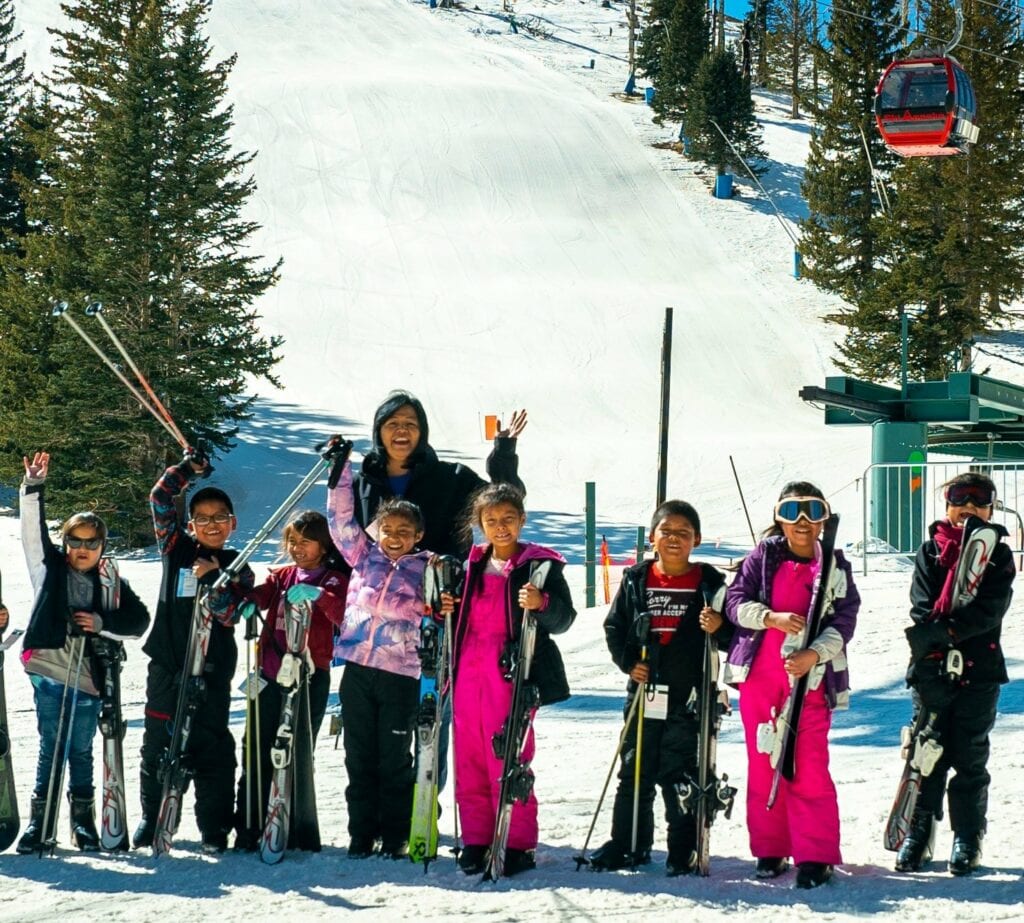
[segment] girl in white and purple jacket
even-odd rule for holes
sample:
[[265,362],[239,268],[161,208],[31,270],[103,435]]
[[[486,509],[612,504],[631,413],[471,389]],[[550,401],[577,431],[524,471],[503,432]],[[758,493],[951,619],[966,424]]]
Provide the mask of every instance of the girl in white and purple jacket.
[[344,710],[343,739],[349,784],[346,789],[350,858],[367,857],[379,849],[380,855],[396,859],[406,856],[414,780],[412,745],[421,667],[417,651],[423,607],[423,575],[431,552],[416,550],[425,530],[422,515],[417,505],[403,499],[389,499],[379,506],[374,524],[378,537],[375,543],[359,525],[355,515],[350,462],[346,461],[337,484],[329,490],[327,510],[331,536],[352,569],[347,592],[345,615],[334,654],[346,662],[340,692]]

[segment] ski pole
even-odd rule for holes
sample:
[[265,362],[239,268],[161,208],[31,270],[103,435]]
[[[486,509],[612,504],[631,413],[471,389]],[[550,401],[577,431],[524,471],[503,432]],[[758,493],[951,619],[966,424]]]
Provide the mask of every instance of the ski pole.
[[144,409],[151,413],[157,421],[183,449],[188,449],[188,444],[181,436],[176,427],[172,427],[149,402],[145,396],[140,392],[105,354],[95,342],[69,314],[67,302],[59,301],[54,303],[52,310],[52,316],[63,318],[101,360],[129,390]]
[[[72,642],[72,651],[62,696],[53,754],[39,850],[40,858],[48,845],[51,854],[56,845],[56,830],[50,830],[51,825],[56,828],[58,812],[54,799],[58,775],[63,781],[63,767],[70,754],[71,730],[74,718],[74,710],[77,704],[78,685],[84,652],[85,636],[79,636]],[[71,720],[67,724],[67,738],[62,757],[58,755],[66,722],[68,692],[71,685],[72,663],[76,662],[76,645],[77,647],[77,662],[75,668]]]
[[639,694],[634,697],[629,709],[607,774],[597,804],[582,850],[574,859],[577,864],[577,872],[584,865],[588,865],[590,860],[585,856],[610,783],[611,778],[623,748],[630,725],[636,715],[640,700]]
[[[635,864],[637,847],[642,754],[642,743],[647,681],[638,685],[636,696],[639,700],[637,711],[637,720],[634,775],[634,787],[632,813],[631,848],[631,860]],[[641,661],[647,663],[647,647],[646,642],[641,650]]]
[[172,417],[158,397],[143,374],[129,355],[122,342],[117,336],[103,315],[103,304],[99,301],[93,301],[85,309],[86,315],[95,317],[107,335],[131,369],[151,400],[153,404],[160,412],[171,428],[172,435],[176,433],[176,439],[183,448],[188,448],[187,442]]
[[744,514],[746,519],[753,543],[755,546],[757,543],[754,531],[747,506],[745,500],[744,494],[739,480],[737,471],[731,454],[729,458]]
[[329,442],[323,448],[320,459],[277,509],[264,523],[253,537],[226,568],[222,569],[218,577],[209,589],[209,593],[221,590],[242,570],[258,549],[288,514],[295,505],[316,483],[324,471],[333,465],[337,457],[347,445],[349,451],[352,443],[341,443]]

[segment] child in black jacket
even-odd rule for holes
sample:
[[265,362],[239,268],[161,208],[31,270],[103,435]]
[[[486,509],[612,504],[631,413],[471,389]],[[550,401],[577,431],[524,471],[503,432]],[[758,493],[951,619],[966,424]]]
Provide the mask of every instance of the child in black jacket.
[[68,788],[73,843],[82,851],[96,851],[101,847],[95,824],[93,750],[105,673],[96,649],[101,635],[114,645],[122,638],[139,638],[149,625],[149,613],[127,582],[119,578],[115,560],[104,555],[108,529],[102,519],[91,511],[74,514],[61,526],[62,547],[58,549],[49,537],[44,507],[44,486],[48,471],[49,454],[37,451],[31,461],[25,457],[25,479],[20,496],[22,541],[35,596],[24,643],[22,659],[32,684],[40,741],[30,819],[16,849],[25,855],[41,849],[45,841],[55,837],[54,822],[57,815],[57,779],[66,751],[69,777]]
[[[1002,620],[1010,604],[1015,569],[1011,548],[1001,541],[995,546],[973,600],[959,607],[951,597],[954,573],[963,537],[963,525],[970,515],[989,521],[995,499],[995,485],[989,477],[972,471],[956,476],[945,485],[946,517],[930,526],[930,537],[917,552],[910,595],[913,624],[906,632],[912,653],[906,679],[912,690],[915,720],[922,707],[939,714],[935,727],[943,753],[931,773],[923,778],[910,829],[899,851],[896,864],[897,871],[917,871],[932,858],[935,820],[941,818],[948,771],[955,773],[948,787],[949,812],[954,838],[948,869],[954,875],[967,875],[980,865],[982,839],[987,826],[989,734],[994,725],[1000,686],[1009,681],[1000,642]],[[949,651],[954,648],[962,654],[963,674],[957,677],[944,674]],[[993,525],[1002,537],[1008,533],[1001,525]]]
[[[189,456],[178,465],[167,469],[151,491],[150,499],[157,542],[163,562],[161,592],[153,627],[143,650],[151,659],[148,672],[140,774],[143,817],[133,837],[134,847],[152,846],[162,795],[162,784],[158,774],[159,761],[170,741],[193,619],[193,607],[199,583],[209,586],[217,580],[221,567],[231,564],[239,552],[224,547],[237,524],[229,496],[217,487],[204,487],[190,496],[188,522],[181,522],[175,503],[192,478],[203,476],[209,463]],[[205,663],[203,704],[195,714],[187,749],[195,784],[195,813],[204,851],[220,853],[226,849],[228,832],[234,827],[236,746],[229,729],[231,686],[238,658],[234,630],[239,600],[254,586],[254,575],[247,565],[226,590],[208,599],[214,615]]]
[[653,804],[656,784],[661,787],[668,827],[668,875],[675,876],[696,870],[696,817],[681,810],[676,784],[696,778],[699,719],[688,706],[695,689],[703,685],[704,633],[712,633],[720,645],[727,645],[732,633],[731,623],[723,619],[725,580],[713,566],[689,562],[690,552],[700,544],[700,521],[696,509],[684,501],[672,500],[662,504],[652,516],[650,540],[658,558],[627,569],[604,624],[608,648],[616,665],[630,676],[625,714],[629,714],[633,697],[643,693],[648,684],[668,687],[667,716],[664,720],[644,718],[636,854],[631,854],[637,728],[635,719],[627,730],[613,812],[611,838],[589,858],[594,868],[612,870],[649,862],[654,833]]

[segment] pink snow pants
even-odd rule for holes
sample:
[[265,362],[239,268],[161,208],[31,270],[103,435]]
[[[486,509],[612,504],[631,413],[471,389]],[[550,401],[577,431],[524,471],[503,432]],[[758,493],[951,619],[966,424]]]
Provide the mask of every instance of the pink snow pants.
[[[457,651],[453,708],[453,735],[456,797],[465,845],[489,846],[493,838],[503,761],[494,755],[491,738],[502,729],[511,705],[512,684],[504,679],[499,668],[499,659],[508,638],[508,628],[505,610],[506,579],[501,576],[485,572],[480,588],[469,601],[468,624]],[[517,802],[512,809],[508,848],[532,851],[538,844],[537,798],[532,791],[526,804]],[[532,726],[525,741],[524,757],[531,761],[536,750]]]
[[740,708],[745,734],[749,768],[746,805],[750,849],[755,858],[791,857],[796,864],[804,862],[841,864],[839,815],[836,789],[829,772],[828,734],[832,717],[825,700],[824,685],[807,694],[800,719],[795,752],[795,776],[791,782],[781,779],[776,800],[770,811],[766,807],[774,775],[768,755],[756,751],[757,726],[770,719],[772,708],[780,713],[791,687],[780,654],[785,635],[780,631],[768,628],[753,662],[748,679],[740,685]]

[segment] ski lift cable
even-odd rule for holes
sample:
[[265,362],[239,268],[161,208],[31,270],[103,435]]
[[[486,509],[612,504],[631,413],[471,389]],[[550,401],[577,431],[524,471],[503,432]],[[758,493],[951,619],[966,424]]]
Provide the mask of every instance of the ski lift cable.
[[[915,36],[939,43],[945,42],[943,38],[908,27],[904,30],[896,21],[879,19],[823,0],[819,0],[819,8],[829,9],[881,25],[886,25]],[[1016,59],[970,46],[961,44],[957,46],[966,51],[1014,65],[1019,68],[1024,68],[1024,61]]]

